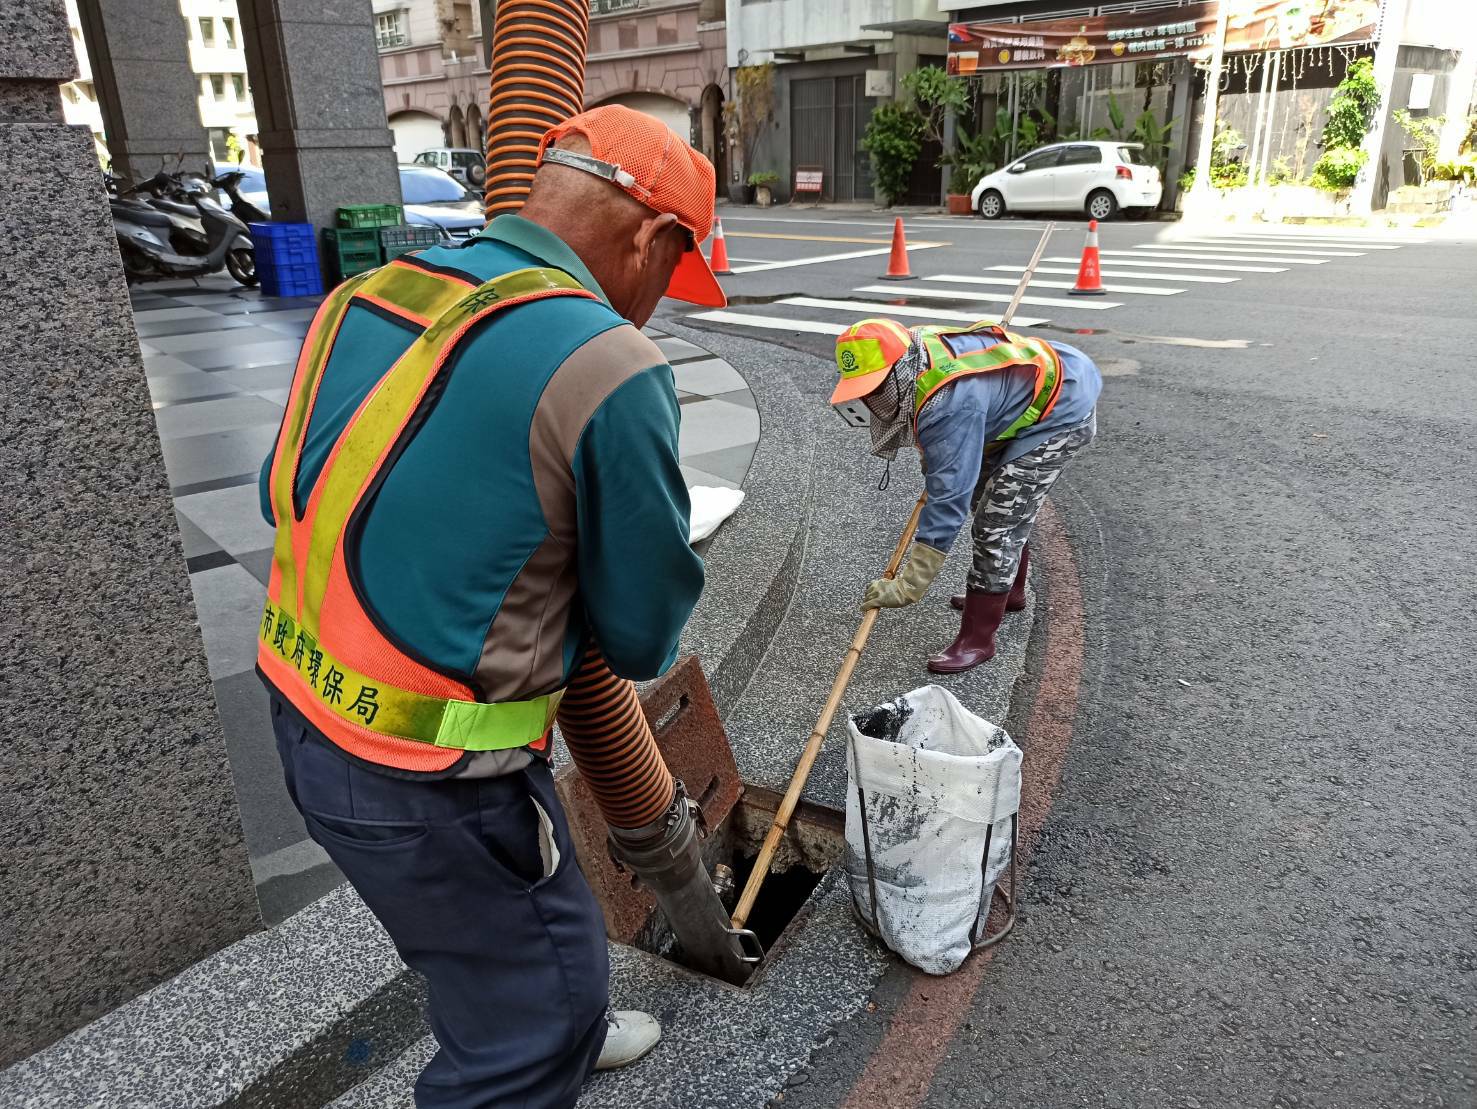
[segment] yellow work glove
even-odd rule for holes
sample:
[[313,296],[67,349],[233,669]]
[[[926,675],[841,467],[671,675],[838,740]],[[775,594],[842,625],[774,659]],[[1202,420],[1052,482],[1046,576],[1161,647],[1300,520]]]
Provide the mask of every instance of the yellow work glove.
[[898,608],[917,602],[925,595],[942,568],[947,557],[946,553],[922,543],[915,543],[912,547],[908,559],[896,577],[892,579],[881,578],[873,581],[867,586],[861,606],[863,611],[874,608]]

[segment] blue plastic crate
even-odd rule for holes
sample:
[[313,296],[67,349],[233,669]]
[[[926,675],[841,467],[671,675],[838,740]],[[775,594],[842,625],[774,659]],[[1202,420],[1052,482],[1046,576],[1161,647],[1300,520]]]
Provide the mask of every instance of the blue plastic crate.
[[249,228],[260,268],[265,260],[268,265],[286,263],[290,264],[317,263],[314,226],[308,223],[251,223]]
[[319,295],[324,292],[320,269],[316,259],[309,262],[279,262],[264,267],[258,254],[258,270],[263,295],[277,297],[289,297]]

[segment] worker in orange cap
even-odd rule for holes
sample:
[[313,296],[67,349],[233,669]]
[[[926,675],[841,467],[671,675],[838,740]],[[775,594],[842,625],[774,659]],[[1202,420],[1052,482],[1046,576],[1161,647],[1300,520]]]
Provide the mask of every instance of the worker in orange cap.
[[581,872],[550,772],[550,733],[563,687],[590,642],[620,678],[654,679],[674,662],[680,632],[703,586],[703,564],[689,546],[689,497],[678,463],[678,407],[672,370],[642,328],[663,294],[713,307],[726,301],[698,246],[713,225],[714,169],[659,120],[617,105],[574,117],[544,136],[537,173],[521,215],[501,215],[468,242],[416,252],[344,283],[324,300],[305,340],[277,442],[261,473],[262,506],[277,535],[258,653],[289,791],[313,839],[326,850],[428,985],[430,1021],[440,1047],[415,1084],[418,1107],[572,1107],[591,1068],[623,1065],[650,1051],[661,1035],[656,1020],[638,1012],[609,1013],[607,945],[601,911]]
[[960,631],[951,646],[927,660],[929,670],[940,673],[964,672],[994,657],[996,632],[1006,612],[1025,609],[1030,537],[1035,518],[1067,461],[1094,439],[1101,375],[1092,360],[1071,346],[1013,334],[987,321],[962,330],[925,325],[911,330],[892,320],[868,319],[849,327],[835,343],[839,380],[830,401],[850,423],[871,428],[874,453],[890,460],[901,446],[916,445],[922,456],[928,497],[907,562],[895,578],[874,580],[865,591],[862,608],[900,607],[920,601],[934,582],[961,527],[973,515],[973,559],[965,591],[951,602],[963,612]]

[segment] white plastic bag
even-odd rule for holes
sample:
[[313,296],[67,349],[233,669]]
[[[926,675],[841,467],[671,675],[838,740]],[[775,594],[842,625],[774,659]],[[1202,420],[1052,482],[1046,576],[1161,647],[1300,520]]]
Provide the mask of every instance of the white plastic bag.
[[690,528],[690,543],[696,543],[710,536],[728,518],[738,509],[745,496],[742,490],[714,487],[696,486],[688,489],[691,505]]
[[1019,806],[1022,753],[1004,730],[966,710],[949,691],[931,684],[850,720],[846,825],[846,864],[853,901],[864,924],[904,960],[931,974],[948,974],[959,967],[983,935],[995,884],[1013,859],[1015,818]]

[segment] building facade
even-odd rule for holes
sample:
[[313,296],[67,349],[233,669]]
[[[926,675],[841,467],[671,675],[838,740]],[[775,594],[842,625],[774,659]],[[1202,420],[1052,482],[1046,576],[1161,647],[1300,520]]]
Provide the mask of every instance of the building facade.
[[[1394,111],[1406,108],[1414,118],[1444,116],[1447,145],[1453,147],[1471,102],[1477,39],[1477,7],[1468,0],[1229,0],[1225,62],[1219,78],[1216,159],[1255,185],[1305,181],[1322,152],[1319,142],[1335,88],[1359,58],[1373,58],[1382,106],[1372,137],[1380,148],[1366,172],[1373,179],[1368,204],[1381,209],[1389,192],[1413,180],[1412,138],[1392,120]],[[939,0],[959,29],[951,37],[950,68],[975,89],[975,126],[987,126],[1004,107],[1015,121],[1029,120],[1038,143],[1057,138],[1097,136],[1138,140],[1159,151],[1167,185],[1162,205],[1172,206],[1197,153],[1202,127],[1208,54],[1214,34],[1216,5],[1198,0],[1141,0],[1083,5],[1056,0]],[[1027,136],[1015,130],[1010,154]]]
[[[244,161],[260,167],[256,119],[248,82],[242,30],[235,0],[180,0],[181,14],[186,24],[191,68],[199,80],[197,105],[209,139],[211,157],[217,162]],[[78,78],[61,86],[66,122],[90,128],[101,162],[109,160],[102,113],[82,32],[76,0],[66,0],[67,15],[79,68]]]
[[[822,199],[842,202],[871,200],[873,193],[869,161],[860,144],[873,108],[900,96],[902,79],[919,66],[945,63],[947,15],[936,0],[834,0],[825,4],[802,0],[727,0],[727,58],[730,68],[775,63],[774,123],[756,144],[752,163],[741,173],[768,172],[778,174],[777,198],[789,199],[797,170],[820,171]],[[933,167],[940,151],[925,149],[908,201],[936,204],[940,199],[939,174]]]
[[487,99],[489,71],[484,60],[482,6],[469,0],[372,0],[386,111],[395,140],[397,158],[408,163],[423,149],[444,146],[480,148]]
[[592,0],[585,94],[586,106],[619,103],[658,117],[715,163],[720,191],[728,174],[728,157],[723,135],[723,106],[728,96],[725,5],[722,0]]
[[[591,0],[585,95],[587,106],[618,102],[658,117],[704,152],[719,168],[721,181],[726,155],[722,138],[722,108],[727,91],[723,0]],[[419,151],[438,145],[480,147],[490,91],[483,4],[459,0],[373,0],[387,113],[401,161],[411,161]]]

